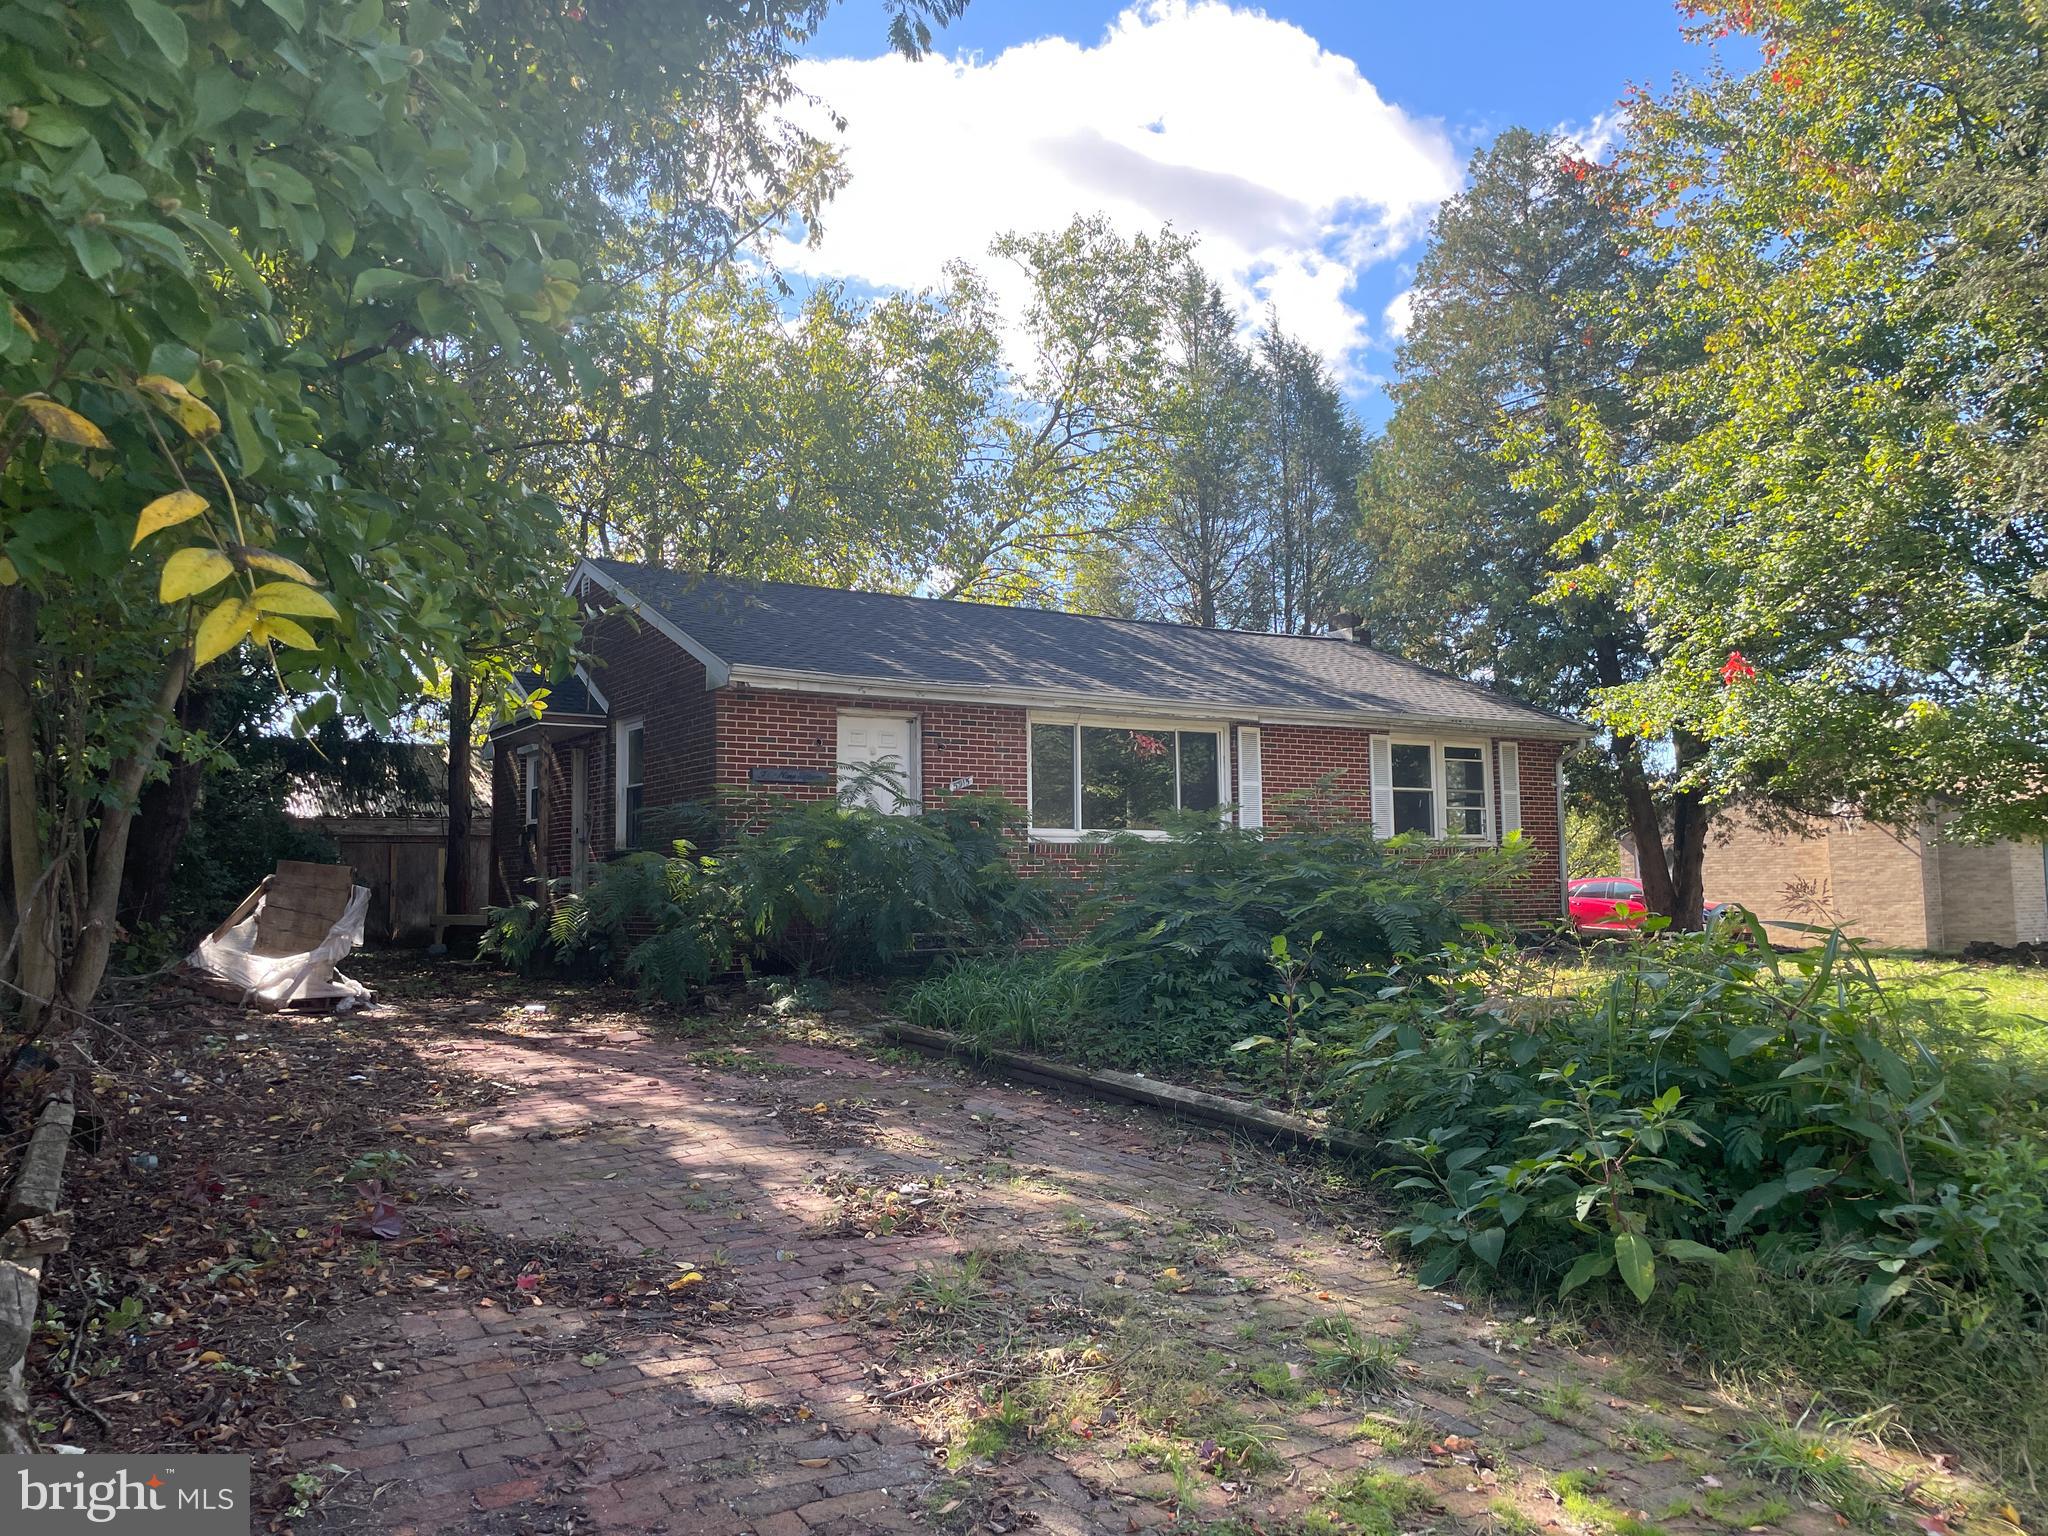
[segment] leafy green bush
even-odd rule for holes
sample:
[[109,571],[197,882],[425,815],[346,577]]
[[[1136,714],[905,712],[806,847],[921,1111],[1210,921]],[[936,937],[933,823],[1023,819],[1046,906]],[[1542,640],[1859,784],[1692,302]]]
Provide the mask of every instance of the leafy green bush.
[[914,815],[887,815],[858,804],[815,802],[786,808],[762,829],[737,835],[724,851],[719,874],[734,894],[742,935],[761,952],[803,975],[875,971],[901,958],[920,943],[934,947],[981,947],[1013,943],[1045,915],[1043,891],[1019,877],[1005,853],[1018,813],[1001,798],[961,796]]
[[552,956],[548,910],[535,897],[518,898],[506,906],[486,908],[484,927],[478,941],[478,957],[494,960],[520,973],[529,975],[545,969]]
[[883,969],[920,946],[970,948],[1011,945],[1044,914],[1041,889],[1020,878],[1004,853],[1015,815],[1004,801],[961,798],[914,816],[883,815],[863,806],[829,802],[759,807],[765,819],[731,833],[715,855],[678,840],[670,854],[631,853],[601,866],[586,890],[558,901],[549,912],[532,899],[491,911],[479,952],[524,971],[606,975],[635,980],[646,993],[674,1002],[735,964],[766,960],[809,978]]
[[1531,1007],[1502,985],[1500,953],[1452,947],[1413,974],[1388,977],[1357,1013],[1364,1028],[1339,1111],[1349,1123],[1384,1134],[1412,1163],[1398,1183],[1421,1200],[1405,1237],[1427,1255],[1423,1280],[1437,1284],[1470,1262],[1556,1283],[1564,1293],[1612,1274],[1644,1300],[1678,1267],[1719,1264],[1725,1251],[1750,1247],[1765,1265],[1795,1262],[1865,1331],[1887,1313],[1911,1313],[1964,1330],[1982,1323],[1995,1296],[2038,1324],[2048,1300],[2048,1172],[2040,1107],[2048,1082],[1990,1054],[1965,1015],[1893,997],[1854,945],[1835,932],[1817,949],[1784,955],[1723,933],[1668,935],[1634,948],[1603,988]]
[[717,866],[698,859],[689,843],[678,841],[670,857],[639,851],[601,866],[584,892],[558,906],[549,927],[557,961],[636,981],[644,992],[679,1005],[691,991],[732,966],[735,946],[733,903],[729,889],[717,877]]
[[1283,1034],[1287,1008],[1276,988],[1274,938],[1292,935],[1295,953],[1313,956],[1313,971],[1296,979],[1301,988],[1392,963],[1397,956],[1438,949],[1528,862],[1518,838],[1502,849],[1456,849],[1406,837],[1379,840],[1363,825],[1327,822],[1303,805],[1283,835],[1262,836],[1197,816],[1182,821],[1168,840],[1118,839],[1109,847],[1098,892],[1080,908],[1086,937],[1068,950],[1063,963],[1087,989],[1096,1014],[1090,1049],[1102,1058],[1154,1070],[1213,1070],[1225,1064],[1230,1047],[1248,1034]]

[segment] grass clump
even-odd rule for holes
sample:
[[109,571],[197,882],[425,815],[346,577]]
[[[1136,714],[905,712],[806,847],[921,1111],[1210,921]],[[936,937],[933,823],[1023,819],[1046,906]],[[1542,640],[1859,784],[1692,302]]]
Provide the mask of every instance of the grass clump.
[[1310,1324],[1308,1346],[1313,1356],[1312,1375],[1326,1385],[1361,1394],[1389,1390],[1398,1380],[1398,1364],[1408,1349],[1408,1338],[1365,1334],[1347,1317],[1323,1317]]
[[955,1034],[977,1045],[1041,1052],[1054,1045],[1063,1029],[1082,1015],[1084,990],[1073,975],[1059,968],[1051,955],[1027,952],[1013,955],[962,959],[931,975],[907,994],[901,1007],[911,1024]]
[[1663,1536],[1662,1529],[1650,1521],[1620,1509],[1599,1496],[1606,1486],[1604,1477],[1596,1470],[1573,1469],[1560,1473],[1551,1480],[1551,1486],[1567,1515],[1575,1521],[1607,1536]]
[[1366,1470],[1349,1475],[1323,1491],[1311,1509],[1303,1528],[1312,1536],[1356,1533],[1360,1536],[1393,1536],[1413,1523],[1413,1516],[1436,1507],[1434,1498],[1428,1487],[1415,1479],[1389,1473]]
[[1732,1458],[1736,1468],[1787,1487],[1830,1507],[1852,1524],[1873,1528],[1883,1522],[1888,1505],[1898,1491],[1885,1483],[1848,1450],[1845,1436],[1829,1427],[1816,1431],[1779,1420],[1761,1418],[1750,1421],[1743,1441]]

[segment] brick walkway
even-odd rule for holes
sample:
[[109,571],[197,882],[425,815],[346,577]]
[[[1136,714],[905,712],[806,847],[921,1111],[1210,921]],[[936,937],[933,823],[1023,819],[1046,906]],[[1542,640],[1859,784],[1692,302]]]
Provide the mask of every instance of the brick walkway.
[[[1386,1471],[1411,1490],[1398,1529],[1556,1529],[1640,1536],[1626,1521],[1646,1515],[1665,1530],[1834,1529],[1833,1518],[1773,1505],[1726,1467],[1733,1408],[1639,1363],[1574,1352],[1529,1322],[1419,1291],[1370,1242],[1370,1210],[1313,1165],[1133,1110],[1064,1099],[918,1061],[748,1036],[769,1074],[730,1070],[747,1056],[643,1030],[629,1014],[587,1020],[511,1012],[450,1024],[429,1050],[445,1069],[481,1075],[513,1089],[427,1176],[470,1197],[473,1220],[518,1241],[572,1238],[711,1272],[735,1284],[728,1315],[638,1334],[591,1314],[548,1305],[508,1309],[412,1302],[390,1360],[399,1384],[366,1404],[344,1438],[298,1449],[352,1470],[322,1512],[328,1528],[407,1532],[620,1531],[798,1536],[916,1529],[1125,1533],[1162,1527],[1275,1533],[1371,1529],[1379,1517],[1335,1504],[1361,1472]],[[1195,1439],[1171,1414],[1143,1413],[1125,1376],[1141,1335],[1187,1379],[1151,1383],[1245,1426],[1238,1440]],[[1318,1344],[1344,1330],[1397,1341],[1367,1380],[1318,1377]],[[1030,1425],[1026,1400],[1069,1391],[1083,1416]],[[1056,1368],[1035,1385],[1004,1374],[1023,1355]]]

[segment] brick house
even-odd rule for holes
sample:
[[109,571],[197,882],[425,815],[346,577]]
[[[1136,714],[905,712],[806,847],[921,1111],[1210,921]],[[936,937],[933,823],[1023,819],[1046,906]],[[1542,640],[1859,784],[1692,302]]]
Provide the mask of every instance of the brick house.
[[[1975,943],[2001,946],[2048,943],[2048,844],[2016,841],[1970,844],[1946,841],[1936,817],[1903,830],[1880,826],[1853,812],[1792,822],[1768,821],[1737,809],[1718,815],[1710,829],[1703,870],[1708,900],[1741,903],[1766,921],[1840,926],[1871,943],[1918,950],[1955,951]],[[1622,873],[1634,877],[1638,867],[1632,838],[1622,837],[1620,854]],[[1772,933],[1774,942],[1797,945],[1813,937],[1781,928]]]
[[1155,831],[1171,811],[1211,810],[1259,828],[1278,798],[1332,780],[1334,805],[1387,835],[1414,830],[1455,843],[1491,845],[1516,828],[1537,848],[1536,863],[1504,904],[1517,921],[1544,922],[1562,913],[1561,753],[1588,733],[1582,724],[1371,649],[1345,632],[1313,637],[1211,630],[1032,609],[705,577],[609,560],[587,560],[570,580],[585,613],[585,665],[549,690],[543,705],[492,729],[494,899],[543,873],[580,889],[597,861],[646,841],[649,814],[737,789],[810,800],[856,788],[883,810],[910,811],[952,793],[999,794],[1030,814],[1016,859],[1032,871],[1080,871],[1103,833]]

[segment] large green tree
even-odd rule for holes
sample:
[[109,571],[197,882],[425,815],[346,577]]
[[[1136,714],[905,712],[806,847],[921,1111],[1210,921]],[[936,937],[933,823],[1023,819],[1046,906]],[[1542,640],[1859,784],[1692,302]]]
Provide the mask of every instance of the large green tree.
[[[1375,638],[1421,660],[1487,680],[1527,700],[1569,712],[1589,712],[1605,691],[1640,681],[1653,665],[1639,611],[1598,569],[1598,520],[1638,505],[1627,472],[1649,449],[1645,423],[1627,381],[1653,361],[1616,318],[1648,274],[1626,204],[1616,197],[1612,178],[1563,141],[1515,128],[1474,155],[1467,188],[1439,210],[1413,289],[1411,323],[1399,355],[1393,412],[1363,485],[1364,536],[1373,556],[1367,612]],[[1685,925],[1699,922],[1707,802],[1687,775],[1701,748],[1687,732],[1615,718],[1604,740],[1573,763],[1577,791],[1635,835],[1648,904]]]
[[[20,1026],[90,1003],[106,970],[136,797],[177,740],[177,707],[193,669],[253,643],[292,687],[378,716],[443,668],[472,668],[480,632],[494,654],[515,625],[533,651],[565,649],[573,628],[551,580],[558,549],[552,506],[477,453],[481,377],[549,383],[579,374],[583,329],[608,308],[622,275],[602,269],[603,235],[624,207],[661,206],[677,240],[728,249],[778,206],[820,188],[818,148],[763,111],[788,95],[791,49],[823,16],[827,0],[559,7],[495,0],[453,10],[411,0],[245,0],[177,8],[152,0],[5,0],[0,14],[0,483],[0,748],[6,776],[5,980]],[[962,0],[897,0],[895,26],[911,44]]]
[[1703,745],[1687,776],[1706,795],[1754,794],[1793,810],[1824,811],[1849,801],[1879,820],[1903,824],[1945,806],[1959,834],[2039,836],[2048,825],[2048,521],[2043,512],[2048,386],[2048,29],[2032,0],[1745,0],[1695,5],[1703,31],[1754,33],[1763,63],[1635,102],[1622,170],[1662,277],[1631,302],[1628,322],[1645,345],[1677,347],[1678,362],[1641,372],[1631,394],[1657,427],[1658,451],[1630,466],[1631,495],[1614,499],[1594,524],[1619,599],[1645,616],[1656,668],[1595,702],[1615,729],[1684,733]]

